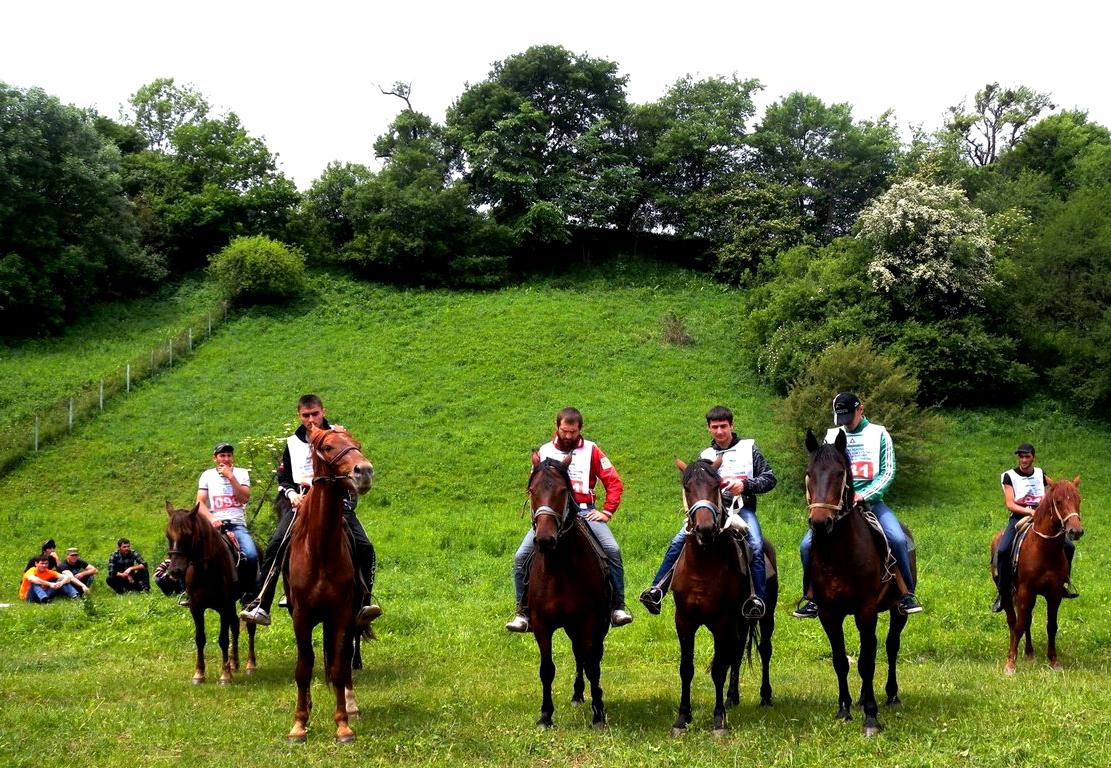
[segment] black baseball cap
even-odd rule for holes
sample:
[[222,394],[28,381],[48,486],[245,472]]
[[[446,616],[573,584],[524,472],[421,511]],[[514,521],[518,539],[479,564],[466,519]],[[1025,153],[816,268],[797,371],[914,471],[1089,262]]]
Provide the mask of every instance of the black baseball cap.
[[215,447],[213,451],[213,455],[221,453],[234,453],[234,447],[230,443],[224,442],[219,442]]
[[843,426],[849,424],[853,419],[855,411],[860,404],[860,400],[854,393],[848,392],[844,392],[837,394],[832,403],[834,420],[835,426]]
[[1023,443],[1019,444],[1014,452],[1016,454],[1022,454],[1027,453],[1033,455],[1036,453],[1033,445],[1029,443]]

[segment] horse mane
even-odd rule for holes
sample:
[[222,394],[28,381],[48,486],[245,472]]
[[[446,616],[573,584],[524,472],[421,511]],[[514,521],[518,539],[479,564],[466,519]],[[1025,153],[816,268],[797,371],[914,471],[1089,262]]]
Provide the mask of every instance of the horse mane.
[[715,481],[720,482],[720,474],[714,467],[714,462],[708,459],[700,458],[689,463],[683,472],[681,480],[684,487],[689,480],[693,479],[694,475],[699,472],[707,472]]
[[565,481],[569,490],[573,487],[567,467],[561,461],[549,457],[540,461],[532,467],[526,487],[526,491],[530,489],[533,478],[545,468],[550,468],[555,470]]

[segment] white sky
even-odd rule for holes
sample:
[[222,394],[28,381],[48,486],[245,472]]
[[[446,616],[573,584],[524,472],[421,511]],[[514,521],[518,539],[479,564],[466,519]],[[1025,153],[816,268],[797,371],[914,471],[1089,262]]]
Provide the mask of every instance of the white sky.
[[64,101],[113,117],[139,87],[161,76],[196,87],[218,112],[235,111],[251,135],[263,137],[284,172],[304,190],[331,160],[373,163],[372,145],[403,105],[377,91],[397,80],[411,81],[413,106],[438,121],[467,84],[484,80],[492,63],[536,44],[551,44],[617,62],[632,103],[654,101],[680,76],[736,75],[762,81],[756,121],[766,104],[796,90],[813,93],[827,103],[849,102],[857,119],[874,118],[891,107],[901,128],[917,123],[932,131],[943,123],[946,107],[968,99],[987,82],[1028,86],[1051,95],[1060,108],[1085,108],[1094,121],[1111,127],[1111,91],[1108,87],[1107,18],[1101,4],[1069,0],[998,3],[945,0],[911,3],[894,0],[796,0],[784,3],[690,0],[622,2],[465,0],[390,2],[211,0],[115,0],[103,3],[28,0],[4,4],[0,37],[0,80],[21,88],[39,86]]

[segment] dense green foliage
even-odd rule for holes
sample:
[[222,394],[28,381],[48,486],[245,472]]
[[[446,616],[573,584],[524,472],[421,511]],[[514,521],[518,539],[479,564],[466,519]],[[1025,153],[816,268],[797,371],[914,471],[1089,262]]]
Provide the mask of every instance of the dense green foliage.
[[307,284],[303,253],[264,236],[236,237],[230,244],[211,257],[208,269],[209,273],[228,299],[237,303],[274,302],[296,296],[303,291]]
[[159,259],[148,255],[139,244],[137,224],[121,187],[119,153],[115,145],[98,134],[92,115],[66,105],[38,89],[21,90],[0,82],[0,335],[27,335],[59,330],[91,301],[122,297],[142,290],[166,276]]
[[[333,744],[328,691],[316,675],[311,740],[297,749],[283,742],[293,712],[293,637],[287,616],[259,632],[260,672],[225,686],[192,686],[193,630],[187,612],[160,594],[116,597],[98,580],[90,602],[2,608],[5,631],[0,646],[0,755],[13,768],[50,764],[174,766],[318,766],[350,762],[378,766],[692,765],[987,766],[1096,766],[1111,707],[1111,590],[1102,575],[1109,566],[1104,428],[1065,415],[1051,402],[1016,411],[946,411],[952,429],[929,453],[929,471],[914,483],[901,470],[889,501],[916,534],[924,613],[911,618],[901,650],[902,709],[881,709],[884,734],[863,739],[858,718],[846,725],[835,720],[836,692],[822,628],[786,616],[799,588],[797,549],[805,513],[801,478],[788,468],[803,451],[801,440],[769,418],[778,400],[758,387],[734,353],[736,319],[726,310],[744,297],[700,277],[641,262],[616,262],[601,270],[494,292],[417,292],[333,278],[317,278],[311,301],[238,313],[186,363],[111,406],[102,418],[0,480],[5,535],[0,540],[4,602],[14,602],[19,566],[47,535],[103,567],[116,537],[126,533],[150,562],[165,552],[163,499],[189,503],[214,441],[282,434],[299,393],[318,390],[332,417],[354,430],[375,462],[377,482],[358,508],[381,557],[377,593],[385,609],[355,681],[362,710],[354,747]],[[759,709],[750,667],[742,668],[742,704],[728,714],[731,731],[724,739],[711,738],[710,635],[698,634],[692,732],[680,740],[668,735],[678,697],[677,651],[670,600],[659,618],[634,607],[635,624],[610,632],[602,668],[610,728],[594,733],[587,713],[569,706],[573,666],[566,638],[556,637],[556,729],[541,732],[533,724],[540,704],[533,638],[508,635],[501,627],[512,609],[511,558],[529,520],[520,514],[530,448],[549,438],[555,410],[571,402],[584,410],[587,436],[599,440],[625,479],[626,497],[612,525],[624,553],[630,594],[646,585],[681,518],[676,456],[692,458],[708,441],[702,414],[718,401],[735,409],[738,432],[757,438],[781,482],[759,502],[764,535],[778,546],[781,594],[772,671],[775,706]],[[1029,439],[1049,474],[1082,474],[1086,536],[1079,542],[1075,576],[1082,595],[1062,608],[1060,642],[1064,673],[1052,673],[1039,661],[1020,664],[1018,677],[1002,677],[1006,635],[1002,618],[988,613],[987,544],[1004,519],[997,473],[1011,464],[1014,443]],[[679,313],[694,344],[661,344],[667,314]],[[1032,636],[1040,656],[1044,649],[1044,612],[1039,608]],[[208,616],[209,671],[216,653],[216,617]],[[267,478],[256,471],[252,511]],[[596,322],[565,323],[569,308]],[[253,527],[272,515],[264,506]]]

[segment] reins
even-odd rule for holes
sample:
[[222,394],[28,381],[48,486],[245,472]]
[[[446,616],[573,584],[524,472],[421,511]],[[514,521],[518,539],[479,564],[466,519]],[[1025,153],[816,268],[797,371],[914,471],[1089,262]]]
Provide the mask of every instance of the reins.
[[847,515],[851,508],[846,502],[847,491],[849,487],[847,471],[842,471],[842,483],[840,495],[840,501],[837,505],[829,502],[815,502],[811,500],[810,481],[810,476],[808,472],[805,477],[806,495],[809,510],[820,509],[826,509],[837,513],[834,517],[835,522],[841,519]]
[[1066,530],[1065,525],[1067,521],[1073,517],[1079,518],[1079,514],[1076,510],[1064,517],[1062,517],[1057,506],[1056,499],[1050,496],[1051,508],[1059,524],[1059,528],[1055,534],[1045,534],[1039,531],[1031,523],[1031,530],[1040,537],[1047,540],[1051,540],[1065,535]]
[[[571,508],[574,503],[569,481],[568,480],[566,500],[562,514],[549,505],[543,504],[531,510],[531,517],[532,527],[535,529],[538,518],[548,516],[555,519],[557,530],[557,538],[570,527],[568,521],[573,520],[574,516],[569,514]],[[526,490],[526,496],[525,505],[531,507],[532,493],[532,478],[530,477],[529,486]],[[545,471],[545,464],[541,464],[534,470],[533,477]]]
[[[717,490],[717,503],[706,499],[697,500],[693,505],[689,503],[686,486],[684,481],[682,497],[684,514],[687,518],[687,532],[694,530],[694,515],[700,509],[709,509],[712,517],[712,524],[715,531],[720,531],[725,518],[721,514],[723,505],[720,487],[720,482],[716,484]],[[698,468],[707,473],[710,472],[702,465]]]

